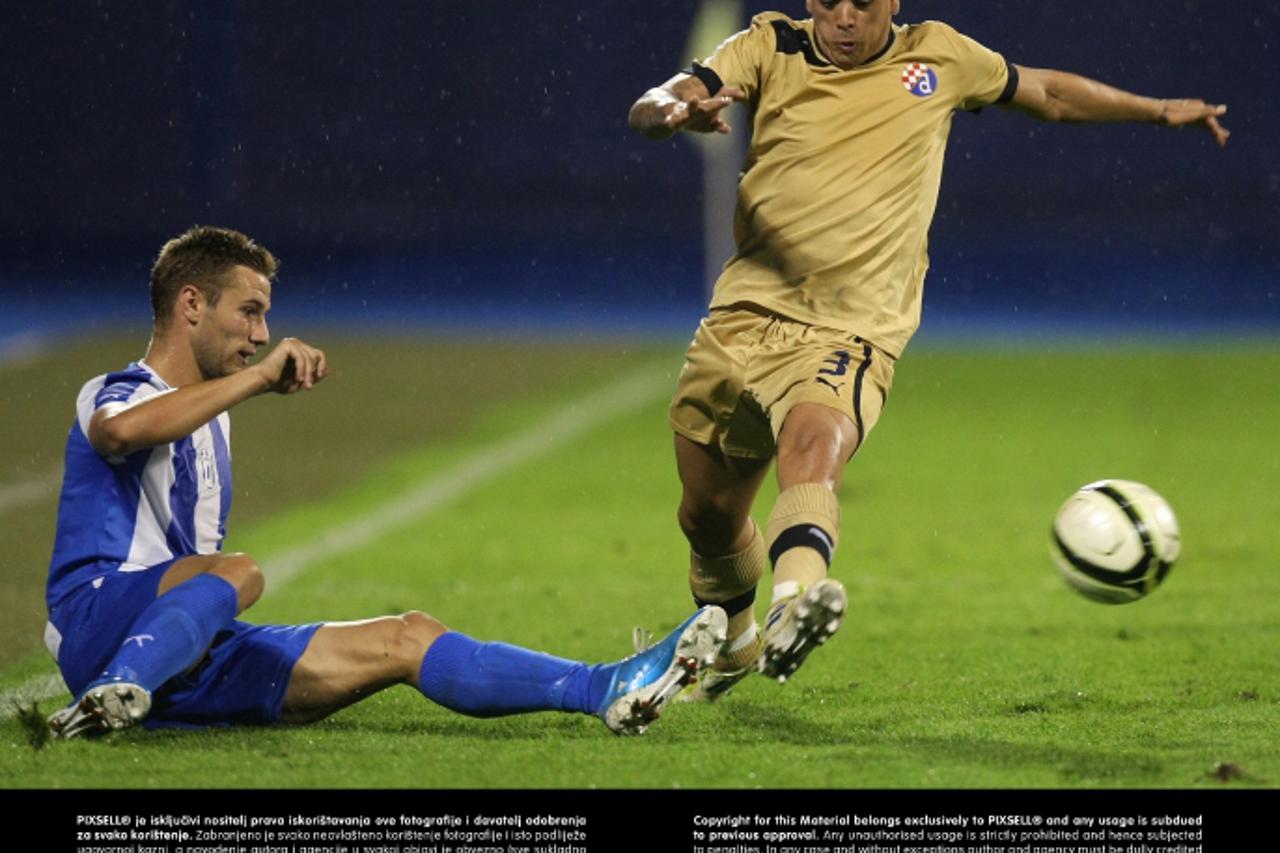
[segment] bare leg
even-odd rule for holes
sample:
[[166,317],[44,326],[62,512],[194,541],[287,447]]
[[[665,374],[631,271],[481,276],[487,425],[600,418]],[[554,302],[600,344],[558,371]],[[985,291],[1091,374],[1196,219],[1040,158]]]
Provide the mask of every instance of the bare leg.
[[819,483],[834,492],[839,487],[845,465],[858,446],[858,432],[852,420],[837,410],[813,403],[800,403],[795,406],[787,416],[779,437],[777,477],[781,491],[805,483]]
[[[735,680],[754,662],[758,648],[754,606],[756,585],[766,572],[768,561],[763,542],[749,511],[768,470],[769,461],[728,457],[717,448],[698,444],[676,434],[675,443],[678,470],[684,489],[678,514],[679,524],[691,546],[689,581],[694,600],[700,606],[711,603],[721,606],[727,614],[726,640],[715,659],[715,671],[735,674]],[[690,701],[712,700],[725,692],[733,682],[710,676],[702,680]]]
[[421,612],[412,611],[399,616],[382,617],[358,622],[329,623],[317,630],[306,650],[293,669],[282,708],[282,722],[300,723],[318,720],[395,684],[404,683],[417,687],[419,669],[430,645],[448,630],[442,623]]
[[641,653],[613,663],[590,665],[499,642],[481,642],[449,629],[433,618],[419,612],[358,622],[322,625],[292,671],[282,706],[281,722],[302,723],[316,720],[394,684],[411,684],[430,701],[468,716],[487,717],[551,710],[598,715],[614,733],[641,734],[665,703],[690,682],[700,668],[708,665],[724,637],[725,615],[711,607],[694,614],[659,643]]
[[694,551],[708,557],[722,556],[740,551],[748,546],[755,530],[748,522],[752,504],[767,472],[769,460],[755,460],[726,456],[717,448],[699,444],[677,434],[675,440],[677,467],[683,487],[683,494],[678,513],[680,526]]
[[778,477],[780,492],[767,525],[766,538],[774,570],[773,594],[765,626],[764,647],[759,666],[763,674],[783,682],[793,674],[813,649],[822,644],[838,629],[847,605],[846,593],[840,583],[827,575],[839,536],[839,503],[835,493],[841,481],[845,464],[857,447],[857,428],[847,415],[819,404],[801,403],[790,411],[780,431]]
[[839,509],[835,493],[841,481],[845,463],[857,446],[857,431],[851,419],[839,411],[818,404],[802,403],[795,406],[787,416],[779,435],[778,478],[780,494],[771,514],[766,536],[774,564],[774,603],[825,578],[839,533]]

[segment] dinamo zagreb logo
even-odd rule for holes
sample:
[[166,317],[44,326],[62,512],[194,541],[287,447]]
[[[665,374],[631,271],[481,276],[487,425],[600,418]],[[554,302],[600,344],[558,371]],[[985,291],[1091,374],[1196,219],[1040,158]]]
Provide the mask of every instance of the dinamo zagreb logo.
[[901,78],[903,86],[912,94],[918,97],[927,97],[933,94],[937,88],[937,75],[928,65],[921,63],[913,63],[905,67]]
[[219,488],[219,481],[215,454],[211,448],[201,448],[197,453],[196,462],[201,491],[213,491]]

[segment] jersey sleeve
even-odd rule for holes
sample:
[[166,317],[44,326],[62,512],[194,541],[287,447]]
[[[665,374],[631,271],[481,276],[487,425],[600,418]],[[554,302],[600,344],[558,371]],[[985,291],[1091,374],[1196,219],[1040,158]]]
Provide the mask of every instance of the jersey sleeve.
[[695,60],[688,72],[702,81],[712,96],[724,86],[733,86],[744,90],[749,101],[755,101],[759,91],[765,58],[775,52],[775,35],[768,15],[761,14],[753,18],[750,27],[731,36],[721,43],[711,55],[701,62]]
[[140,396],[148,396],[156,390],[149,384],[150,374],[140,368],[131,368],[108,374],[104,378],[102,386],[94,396],[94,410],[105,405],[129,403]]
[[[139,367],[132,366],[124,370],[108,374],[91,381],[83,387],[77,401],[77,416],[80,428],[87,438],[89,434],[91,421],[98,410],[103,410],[112,415],[146,400],[176,389],[161,390],[151,383],[151,374]],[[107,457],[113,464],[120,461],[125,457]]]
[[1017,87],[1017,69],[1001,55],[976,41],[942,24],[945,28],[947,36],[955,53],[956,65],[961,80],[958,108],[965,110],[977,110],[991,104],[1008,102],[1013,96]]

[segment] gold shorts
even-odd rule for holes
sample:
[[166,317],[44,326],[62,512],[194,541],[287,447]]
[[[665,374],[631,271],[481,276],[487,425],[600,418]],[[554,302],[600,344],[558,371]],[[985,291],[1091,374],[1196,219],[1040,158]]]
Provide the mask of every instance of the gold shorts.
[[798,402],[816,403],[844,413],[857,427],[859,447],[878,420],[892,383],[894,359],[872,344],[847,332],[816,326],[750,310],[737,308],[715,310],[701,322],[687,353],[668,416],[675,432],[697,443],[718,446],[727,455],[769,460],[776,451],[776,440],[788,413]]

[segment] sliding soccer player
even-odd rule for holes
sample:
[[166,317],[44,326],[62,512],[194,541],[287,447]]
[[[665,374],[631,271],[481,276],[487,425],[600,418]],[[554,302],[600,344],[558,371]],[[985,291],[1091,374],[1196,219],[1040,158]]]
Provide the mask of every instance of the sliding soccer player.
[[263,594],[264,574],[250,555],[221,553],[232,498],[229,409],[258,394],[309,391],[330,373],[324,351],[289,337],[250,363],[269,343],[268,317],[277,262],[270,252],[237,231],[197,226],[162,248],[150,275],[154,330],[145,358],[91,380],[81,389],[67,447],[56,538],[47,587],[49,618],[45,639],[76,701],[48,720],[55,736],[72,737],[136,725],[312,722],[397,683],[411,685],[433,701],[464,714],[484,717],[541,710],[597,714],[614,733],[639,735],[657,715],[663,704],[710,664],[725,636],[725,614],[717,607],[703,607],[658,644],[623,661],[590,666],[501,643],[479,642],[418,611],[344,624],[254,625],[236,619]]

